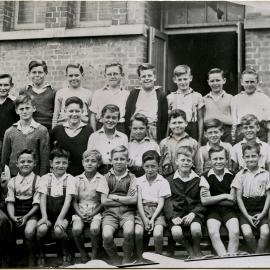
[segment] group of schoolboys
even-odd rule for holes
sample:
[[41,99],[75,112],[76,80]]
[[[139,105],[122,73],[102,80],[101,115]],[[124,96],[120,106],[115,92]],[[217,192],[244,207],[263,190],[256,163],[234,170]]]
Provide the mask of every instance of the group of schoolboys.
[[[269,239],[268,215],[270,203],[270,179],[269,175],[270,147],[268,143],[261,141],[269,139],[270,99],[257,90],[258,76],[254,70],[247,70],[243,72],[241,81],[244,91],[233,97],[223,90],[226,80],[221,69],[211,69],[207,79],[212,92],[204,97],[190,87],[192,77],[190,67],[183,65],[175,67],[173,79],[179,89],[166,97],[161,88],[155,86],[156,76],[154,67],[148,64],[139,65],[138,73],[141,86],[127,94],[121,87],[123,72],[121,64],[113,64],[105,69],[108,85],[94,93],[89,110],[93,112],[88,119],[95,131],[89,137],[87,149],[83,154],[82,161],[84,172],[76,177],[67,172],[71,153],[56,146],[50,153],[48,130],[32,118],[36,108],[32,98],[23,92],[13,103],[8,95],[13,83],[10,75],[0,75],[0,116],[7,128],[2,133],[2,157],[0,225],[2,266],[6,266],[9,249],[4,247],[13,246],[11,230],[24,232],[25,242],[29,252],[29,265],[45,266],[44,249],[45,236],[53,229],[53,234],[62,250],[63,266],[70,263],[67,228],[72,222],[72,232],[75,243],[81,255],[82,262],[89,261],[89,256],[84,247],[84,227],[89,226],[92,247],[92,259],[98,258],[102,234],[103,246],[113,264],[119,264],[120,260],[114,240],[114,234],[120,227],[123,231],[123,264],[131,263],[136,256],[138,262],[143,262],[144,235],[153,233],[156,253],[162,253],[164,228],[168,226],[175,241],[185,246],[191,258],[202,256],[200,245],[203,225],[205,221],[214,250],[220,256],[237,254],[239,242],[239,223],[250,252],[265,252]],[[228,228],[229,241],[227,249],[221,240],[219,231],[222,224]],[[253,233],[254,228],[259,228],[260,236],[257,244]],[[184,237],[190,234],[192,241]],[[205,137],[208,141],[201,147]],[[167,128],[170,133],[166,138]]]

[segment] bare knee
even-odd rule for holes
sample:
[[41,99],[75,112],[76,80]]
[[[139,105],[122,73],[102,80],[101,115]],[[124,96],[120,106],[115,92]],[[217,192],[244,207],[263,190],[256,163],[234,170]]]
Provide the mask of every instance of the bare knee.
[[100,227],[98,226],[93,226],[95,227],[91,227],[90,230],[90,235],[93,236],[98,236],[100,233]]
[[154,229],[153,236],[156,240],[157,237],[158,239],[163,238],[163,226],[156,226]]
[[201,226],[199,223],[192,223],[191,226],[191,232],[192,238],[198,238],[202,237],[202,233]]
[[31,227],[26,227],[24,233],[25,238],[28,239],[32,239],[34,238],[36,234],[36,230],[35,226],[29,226]]
[[83,230],[83,228],[78,226],[74,227],[76,226],[73,226],[72,231],[72,233],[74,237],[78,237],[82,234]]
[[42,238],[47,234],[48,230],[48,226],[44,224],[43,224],[39,226],[38,225],[37,232],[37,237],[38,239]]
[[244,237],[249,239],[254,238],[254,236],[252,230],[250,226],[242,226],[242,232]]
[[269,229],[268,225],[264,226],[264,224],[260,229],[260,238],[263,239],[268,239],[269,237]]
[[66,234],[65,231],[58,226],[54,228],[54,233],[56,238],[58,239],[62,239],[66,238]]
[[171,229],[171,233],[174,240],[174,241],[178,242],[178,243],[183,241],[183,232],[180,226],[173,226]]
[[103,229],[102,236],[104,242],[107,243],[113,242],[113,233],[112,231],[108,231]]

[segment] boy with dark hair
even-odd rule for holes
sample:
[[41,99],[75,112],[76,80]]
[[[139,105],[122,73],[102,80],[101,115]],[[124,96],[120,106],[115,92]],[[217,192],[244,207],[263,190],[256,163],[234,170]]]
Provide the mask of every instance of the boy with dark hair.
[[154,66],[148,63],[143,64],[139,65],[137,70],[141,86],[132,90],[127,100],[126,107],[126,113],[125,118],[126,130],[129,130],[130,122],[131,117],[136,113],[140,113],[145,115],[148,119],[149,125],[149,134],[150,138],[158,142],[159,142],[166,136],[168,120],[168,103],[165,95],[162,90],[160,86],[155,86],[156,76],[156,71]]

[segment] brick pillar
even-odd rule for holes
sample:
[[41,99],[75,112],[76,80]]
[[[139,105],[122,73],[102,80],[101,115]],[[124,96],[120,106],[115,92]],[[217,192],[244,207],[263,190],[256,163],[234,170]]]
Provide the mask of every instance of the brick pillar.
[[46,13],[45,24],[45,28],[72,28],[75,24],[75,3],[72,1],[49,1],[47,2]]
[[112,4],[112,24],[114,25],[118,25],[127,24],[127,2],[125,1],[113,1]]
[[8,31],[12,30],[14,23],[14,4],[16,4],[12,1],[0,1],[0,31]]

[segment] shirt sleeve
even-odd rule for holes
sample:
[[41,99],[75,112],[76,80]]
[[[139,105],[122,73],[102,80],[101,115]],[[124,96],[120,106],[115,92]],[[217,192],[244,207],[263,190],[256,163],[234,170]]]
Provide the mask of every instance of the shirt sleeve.
[[205,178],[204,176],[201,176],[199,187],[203,187],[209,190],[210,186],[208,182]]
[[102,177],[104,178],[101,178],[97,186],[96,191],[107,195],[109,194],[109,187],[107,182],[106,177]]
[[98,92],[100,90],[98,90],[96,91],[95,91],[92,97],[91,106],[90,104],[89,110],[94,113],[97,114],[98,114],[99,109],[98,102]]
[[95,138],[96,136],[94,132],[93,134],[91,134],[88,140],[87,150],[91,150],[94,149],[95,143]]
[[200,109],[205,106],[205,105],[202,95],[200,93],[196,92],[197,96],[197,101],[198,109]]
[[122,135],[124,135],[122,139],[122,143],[121,144],[128,148],[128,137],[124,134]]
[[39,182],[38,185],[38,189],[39,193],[41,193],[47,195],[48,193],[48,184],[49,174],[47,174],[41,177]]
[[41,180],[40,176],[37,176],[37,179],[35,185],[35,192],[33,196],[33,200],[32,204],[40,204],[40,197],[39,186],[40,178]]
[[132,197],[137,196],[137,182],[136,177],[133,177],[133,179],[131,181],[127,195]]
[[71,175],[70,174],[67,180],[66,193],[68,195],[70,195],[75,196],[76,194],[76,182],[75,178]]
[[231,149],[230,156],[231,160],[235,162],[235,163],[239,163],[237,156],[237,148],[238,144],[234,145]]
[[160,198],[161,197],[167,198],[171,196],[171,191],[169,183],[166,179],[163,179],[161,187],[159,194]]
[[4,169],[5,177],[9,180],[11,177],[11,175],[9,167],[6,165],[5,165]]
[[13,178],[8,182],[7,189],[8,187],[7,198],[6,196],[5,202],[15,202],[15,183],[14,185],[15,178]]
[[242,179],[242,175],[239,171],[239,173],[237,173],[231,184],[231,188],[242,189],[242,184],[243,186]]

